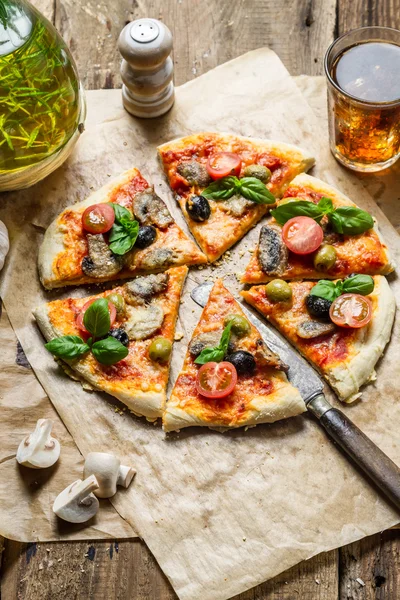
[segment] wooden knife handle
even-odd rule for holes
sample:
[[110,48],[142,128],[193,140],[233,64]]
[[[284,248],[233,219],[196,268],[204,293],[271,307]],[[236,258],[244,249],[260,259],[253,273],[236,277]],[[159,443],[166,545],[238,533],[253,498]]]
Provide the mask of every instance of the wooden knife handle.
[[[316,415],[327,432],[373,481],[400,511],[400,468],[381,450],[341,411],[332,407],[321,394],[309,403],[307,407],[312,413]],[[322,405],[326,408],[321,410]]]

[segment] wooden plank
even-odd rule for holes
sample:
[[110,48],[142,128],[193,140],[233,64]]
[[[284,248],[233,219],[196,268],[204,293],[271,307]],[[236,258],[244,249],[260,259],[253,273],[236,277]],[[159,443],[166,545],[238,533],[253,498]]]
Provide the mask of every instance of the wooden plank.
[[355,28],[363,26],[385,26],[400,29],[400,0],[338,0],[338,7],[337,11],[338,17],[338,35]]
[[400,530],[392,529],[381,534],[374,535],[342,548],[340,554],[340,599],[365,600],[394,600],[400,598],[400,571],[399,566],[400,544]]
[[[104,598],[117,598],[121,600],[175,600],[177,597],[146,546],[138,541],[132,542],[96,542],[36,544],[23,544],[6,541],[2,591],[2,600],[15,600],[15,598],[26,600],[51,599],[64,600],[100,600]],[[320,555],[300,564],[270,581],[242,594],[236,596],[234,600],[279,600],[295,598],[304,598],[315,600],[337,600],[338,579],[337,558],[337,550]]]
[[225,0],[202,2],[191,2],[187,0],[149,0],[144,8],[143,3],[132,3],[128,0],[117,0],[110,11],[108,0],[103,0],[78,3],[74,0],[55,0],[55,19],[56,25],[73,52],[84,86],[89,89],[120,87],[119,67],[121,58],[117,49],[117,41],[120,31],[128,21],[146,16],[162,19],[168,26],[174,35],[175,84],[179,85],[217,66],[250,50],[267,45],[275,50],[292,74],[322,74],[322,59],[326,48],[333,39],[336,20],[336,0],[322,0],[318,2],[302,0],[277,4],[271,0]]

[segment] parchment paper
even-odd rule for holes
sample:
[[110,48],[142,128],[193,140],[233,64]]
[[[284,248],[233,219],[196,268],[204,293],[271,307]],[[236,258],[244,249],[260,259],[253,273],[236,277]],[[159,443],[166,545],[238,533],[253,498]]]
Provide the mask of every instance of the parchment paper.
[[[17,352],[15,337],[7,316],[4,310],[0,318],[1,359],[0,380],[0,407],[1,415],[0,438],[0,535],[18,541],[45,541],[120,538],[131,538],[136,536],[131,526],[121,517],[107,500],[101,500],[101,510],[87,525],[71,525],[57,519],[51,509],[52,504],[57,494],[74,480],[82,477],[84,459],[46,395],[21,351]],[[59,439],[62,449],[60,459],[54,467],[48,469],[32,470],[18,465],[15,459],[16,451],[20,442],[34,427],[38,418],[49,418],[54,422],[53,433]]]
[[[12,251],[3,280],[2,296],[17,334],[38,377],[83,454],[91,450],[109,450],[134,463],[139,471],[132,486],[113,497],[114,506],[145,540],[180,597],[185,600],[224,599],[256,585],[310,556],[367,536],[397,523],[400,517],[345,459],[310,417],[304,416],[253,429],[222,434],[196,428],[166,437],[160,429],[126,413],[116,414],[113,403],[102,394],[88,394],[63,375],[43,348],[41,337],[28,314],[33,304],[60,296],[59,292],[44,293],[38,284],[35,263],[37,246],[41,238],[40,226],[46,226],[62,207],[85,196],[92,187],[99,187],[111,176],[134,164],[155,183],[181,225],[182,221],[155,159],[155,146],[174,137],[208,129],[278,139],[312,148],[318,160],[314,174],[334,184],[379,218],[382,231],[393,252],[399,257],[398,236],[357,179],[341,169],[329,155],[326,132],[275,54],[263,48],[231,62],[177,89],[177,100],[172,112],[157,121],[136,121],[121,109],[119,91],[101,91],[88,93],[88,126],[72,158],[61,170],[31,190],[6,195],[0,215],[12,230]],[[378,380],[365,391],[360,403],[342,408],[393,459],[400,463],[398,432],[400,421],[399,393],[395,376],[399,357],[398,319],[392,340],[378,370]],[[201,312],[188,297],[188,292],[197,282],[226,273],[226,285],[234,292],[239,289],[234,273],[245,268],[258,234],[258,227],[232,251],[229,259],[216,268],[190,271],[178,326],[186,335],[174,348],[172,375],[173,381],[182,362],[186,342]],[[392,285],[399,298],[399,282],[392,276]],[[65,294],[80,294],[83,290],[68,290]]]

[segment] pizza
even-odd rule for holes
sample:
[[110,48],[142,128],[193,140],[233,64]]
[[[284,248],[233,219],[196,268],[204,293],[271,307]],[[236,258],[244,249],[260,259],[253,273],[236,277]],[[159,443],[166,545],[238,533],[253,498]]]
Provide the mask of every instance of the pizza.
[[163,414],[166,398],[166,390],[169,377],[171,352],[182,289],[188,269],[183,266],[170,269],[162,273],[141,276],[97,295],[83,298],[69,298],[50,302],[41,306],[34,311],[34,315],[46,340],[51,341],[46,348],[67,364],[80,380],[119,399],[136,415],[145,417],[149,420],[155,420]]
[[355,275],[344,280],[298,281],[288,283],[281,280],[275,280],[266,285],[253,286],[248,291],[242,291],[241,295],[276,327],[304,356],[321,373],[343,401],[352,402],[360,396],[359,387],[375,378],[374,367],[390,338],[395,312],[395,300],[385,276]]
[[210,262],[215,261],[229,248],[239,240],[264,216],[275,201],[275,197],[280,197],[291,180],[300,173],[307,170],[314,164],[314,160],[310,154],[297,147],[283,143],[219,133],[199,133],[163,144],[158,148],[159,156],[169,183],[193,235]]
[[100,282],[130,277],[142,273],[165,271],[169,267],[185,265],[199,265],[207,262],[206,257],[176,224],[166,205],[136,168],[125,172],[81,202],[66,208],[51,224],[46,231],[39,253],[39,274],[43,286],[48,289],[70,285]]
[[314,177],[301,173],[290,184],[267,223],[261,228],[258,245],[246,269],[241,281],[247,284],[256,284],[266,282],[277,277],[284,279],[301,279],[342,278],[352,273],[379,274],[387,274],[394,270],[394,266],[387,247],[379,232],[375,219],[365,211],[361,210],[348,198],[333,187]]
[[266,346],[257,330],[246,318],[240,306],[220,280],[216,280],[207,303],[189,345],[181,371],[178,376],[163,416],[163,429],[168,432],[191,426],[206,426],[211,428],[226,429],[272,422],[285,418],[301,414],[306,408],[299,391],[288,382],[285,372],[286,366],[282,364],[278,356]]

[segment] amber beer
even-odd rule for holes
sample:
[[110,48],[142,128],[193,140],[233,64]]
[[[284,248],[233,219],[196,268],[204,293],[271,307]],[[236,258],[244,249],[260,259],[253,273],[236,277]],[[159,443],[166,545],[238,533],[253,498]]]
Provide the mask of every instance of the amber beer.
[[325,69],[328,81],[328,115],[331,151],[338,160],[346,166],[355,170],[368,172],[379,171],[393,164],[400,156],[400,31],[394,29],[379,27],[365,27],[350,32],[337,39],[329,48],[325,57]]

